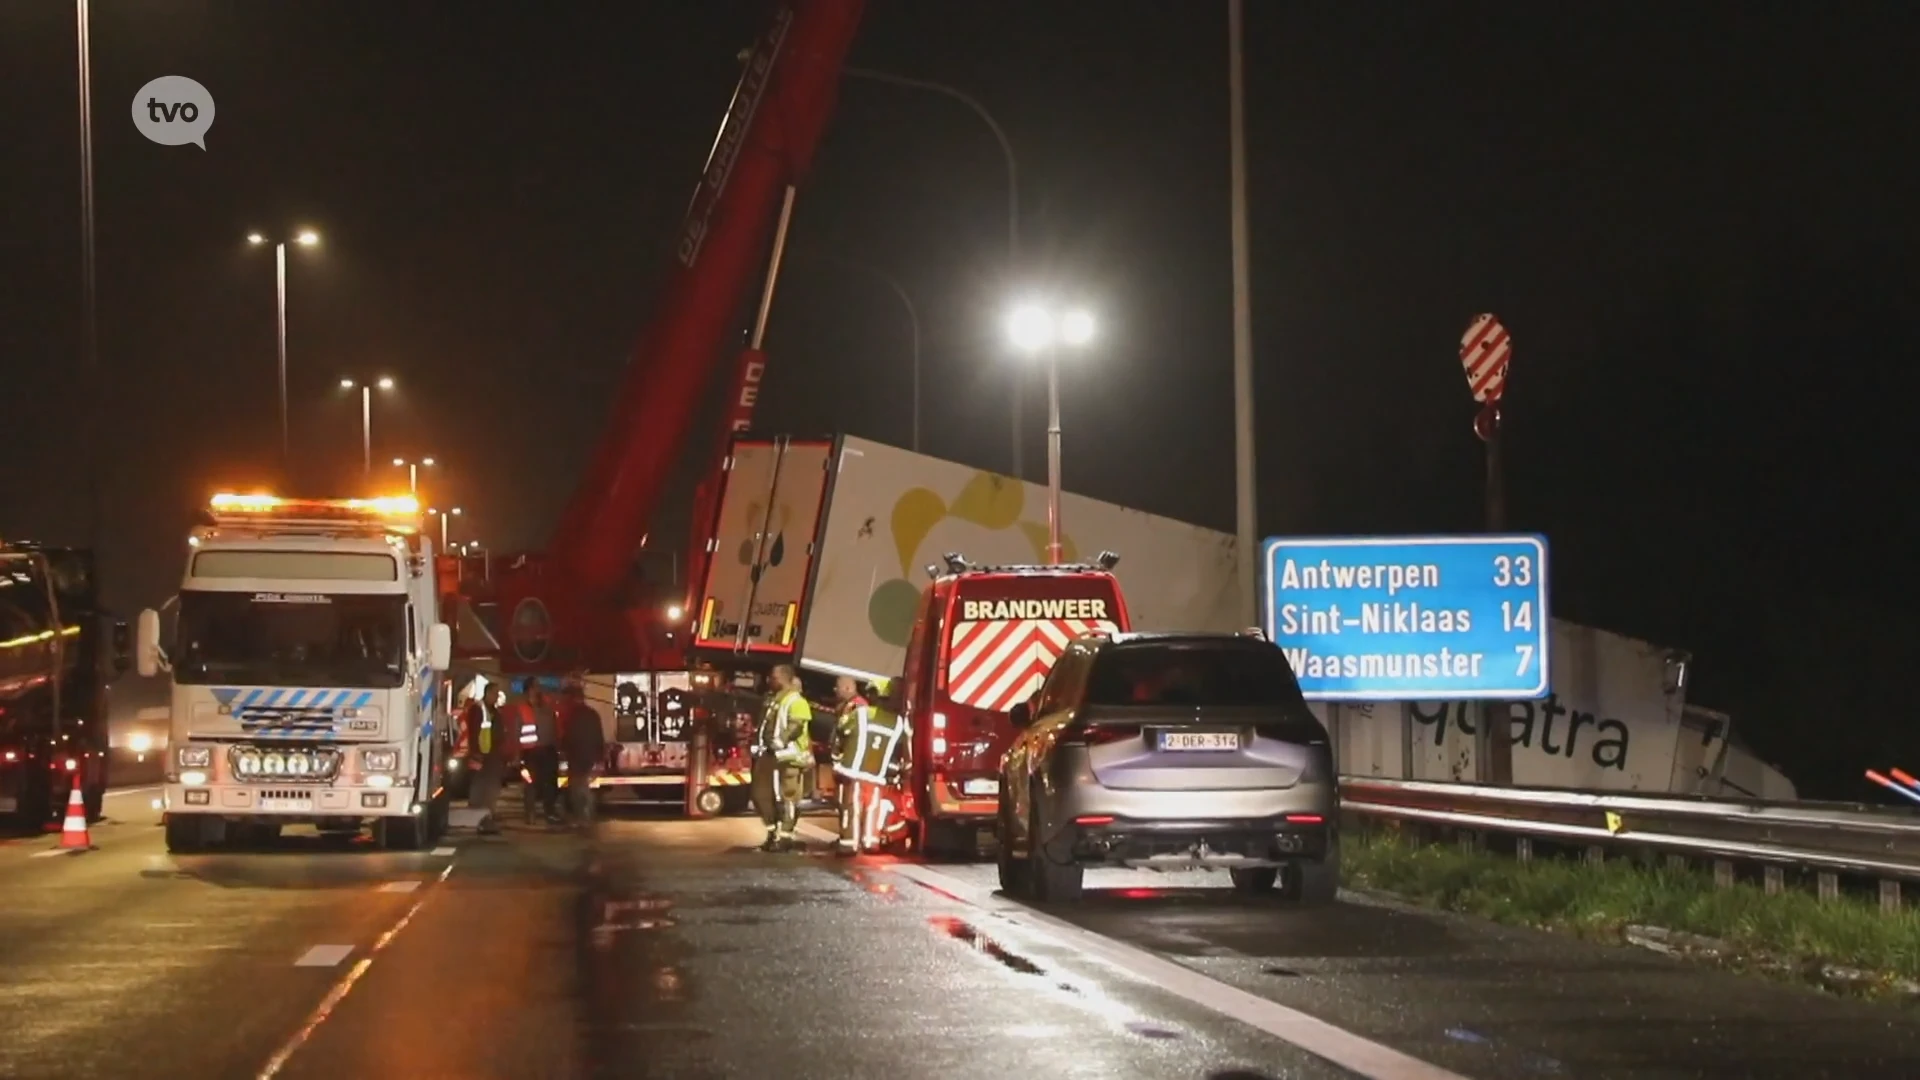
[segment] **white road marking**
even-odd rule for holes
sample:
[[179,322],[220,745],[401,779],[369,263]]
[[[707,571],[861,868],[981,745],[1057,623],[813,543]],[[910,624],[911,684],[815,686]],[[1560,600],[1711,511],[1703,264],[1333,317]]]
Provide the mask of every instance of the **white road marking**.
[[[333,987],[299,1030],[282,1045],[257,1074],[256,1080],[272,1080],[297,1050],[306,1043],[369,968],[377,956],[408,924],[432,896],[430,892],[415,901],[401,918],[375,941],[368,951]],[[444,882],[453,869],[453,864],[448,864],[435,879],[436,884]]]
[[295,961],[295,966],[318,967],[329,967],[336,966],[354,951],[352,945],[314,945]]
[[163,785],[155,784],[132,787],[109,789],[104,796],[110,798],[123,795],[146,793],[162,790]]
[[1149,952],[1093,932],[1066,921],[995,895],[992,891],[931,868],[913,863],[892,863],[885,869],[979,908],[1029,932],[1037,932],[1198,1005],[1240,1021],[1371,1080],[1466,1080],[1458,1075],[1310,1015],[1247,992]]
[[454,856],[457,852],[458,848],[451,846],[442,846],[432,850],[430,854],[434,857],[447,857]]
[[386,893],[409,893],[418,888],[421,882],[414,880],[398,881],[386,883],[379,887],[378,891]]
[[30,858],[46,858],[64,855],[75,854],[86,849],[73,848],[75,849],[56,848],[33,853]]

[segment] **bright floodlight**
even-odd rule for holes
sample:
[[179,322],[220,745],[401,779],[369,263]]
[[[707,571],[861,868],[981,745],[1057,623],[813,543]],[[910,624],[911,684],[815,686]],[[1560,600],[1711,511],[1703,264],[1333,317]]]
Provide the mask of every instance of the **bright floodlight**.
[[341,389],[352,389],[356,387],[356,382],[350,378],[343,378],[340,382]]
[[397,467],[403,467],[407,465],[407,463],[404,459],[396,457],[393,461],[393,465]]
[[1036,305],[1023,305],[1013,311],[1008,321],[1009,336],[1016,347],[1026,351],[1038,350],[1051,344],[1055,333],[1054,320],[1050,313]]
[[435,460],[431,457],[422,458],[421,465],[428,467],[431,467],[435,465]]
[[251,244],[258,245],[266,242],[266,237],[257,232],[247,234],[247,241]]
[[1094,320],[1091,314],[1083,310],[1074,310],[1067,313],[1061,321],[1060,329],[1061,337],[1067,344],[1075,346],[1086,344],[1093,336],[1095,328]]
[[670,621],[677,621],[681,619],[684,613],[680,605],[676,604],[670,604],[665,611]]
[[311,246],[319,243],[319,237],[317,233],[311,230],[301,230],[296,237],[296,242],[305,246]]
[[459,507],[455,507],[450,510],[451,515],[460,516],[464,511]]
[[383,377],[378,380],[377,386],[383,390],[389,390],[393,388],[394,384],[394,380],[389,377]]

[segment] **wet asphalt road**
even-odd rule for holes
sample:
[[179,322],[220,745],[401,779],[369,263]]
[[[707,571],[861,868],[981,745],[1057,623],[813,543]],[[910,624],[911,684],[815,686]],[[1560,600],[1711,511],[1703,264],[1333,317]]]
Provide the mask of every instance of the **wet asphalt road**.
[[[417,1077],[899,1077],[1012,1074],[1051,1077],[1417,1077],[1424,1062],[1466,1077],[1920,1077],[1920,1021],[1900,1011],[1703,969],[1643,953],[1356,901],[1311,914],[1233,897],[1196,875],[1094,875],[1082,906],[1037,912],[992,894],[992,867],[756,853],[753,822],[614,818],[593,842],[569,833],[511,828],[505,837],[454,836],[438,853],[386,854],[292,835],[269,851],[169,857],[145,792],[113,795],[91,853],[45,858],[46,838],[0,841],[0,1076]],[[1335,1067],[1298,1043],[1359,1065]]]

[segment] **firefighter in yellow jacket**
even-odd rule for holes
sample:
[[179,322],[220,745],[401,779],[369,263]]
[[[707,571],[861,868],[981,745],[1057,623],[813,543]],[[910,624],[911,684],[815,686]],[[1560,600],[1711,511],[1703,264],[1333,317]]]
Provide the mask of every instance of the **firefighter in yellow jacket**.
[[811,706],[803,696],[796,668],[785,663],[774,667],[771,678],[774,689],[756,734],[752,770],[754,802],[767,831],[764,851],[792,851],[799,847],[795,834],[804,775],[813,762],[809,729],[812,718]]
[[[838,850],[843,854],[872,851],[881,845],[886,801],[883,789],[889,784],[907,738],[905,722],[894,712],[872,706],[860,693],[856,680],[842,675],[835,687],[839,704],[835,744],[835,770],[847,792],[841,799],[841,826]],[[884,681],[876,684],[877,691],[884,696],[886,688]]]

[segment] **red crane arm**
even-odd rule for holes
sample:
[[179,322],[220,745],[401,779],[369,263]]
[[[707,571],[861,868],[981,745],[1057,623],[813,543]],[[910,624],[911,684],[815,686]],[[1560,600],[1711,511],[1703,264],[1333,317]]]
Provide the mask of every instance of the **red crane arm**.
[[864,0],[787,0],[752,50],[683,225],[670,278],[653,321],[639,343],[613,406],[610,422],[547,550],[551,561],[576,595],[606,597],[628,577],[664,484],[686,440],[691,419],[721,354],[745,290],[755,277],[784,188],[804,175],[832,112],[844,62],[864,10]]

